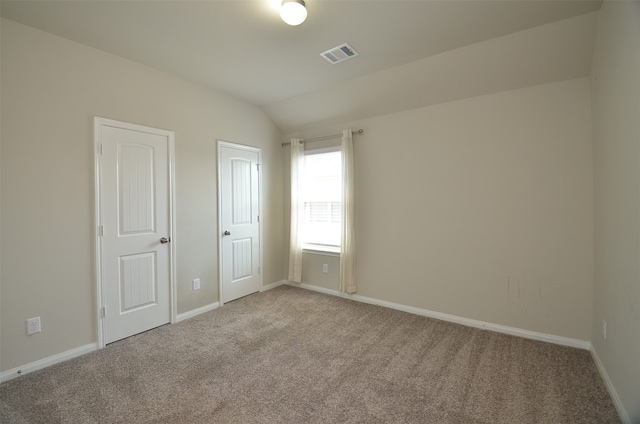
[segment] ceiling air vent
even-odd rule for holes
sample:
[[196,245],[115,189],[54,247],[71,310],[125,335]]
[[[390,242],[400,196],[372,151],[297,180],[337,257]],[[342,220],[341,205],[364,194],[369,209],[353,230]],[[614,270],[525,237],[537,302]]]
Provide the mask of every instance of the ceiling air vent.
[[334,64],[347,60],[359,55],[360,54],[348,44],[346,43],[328,50],[320,54],[324,58],[331,63]]

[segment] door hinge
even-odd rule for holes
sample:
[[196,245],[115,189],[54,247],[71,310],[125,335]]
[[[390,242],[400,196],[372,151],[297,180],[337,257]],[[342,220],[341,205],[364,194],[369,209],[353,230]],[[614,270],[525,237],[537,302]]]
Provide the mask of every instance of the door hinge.
[[104,305],[101,309],[101,317],[104,318],[106,317],[106,308]]
[[261,272],[261,268],[262,267],[258,266],[258,274],[262,273]]
[[101,143],[97,145],[98,154],[101,155],[103,154],[102,144]]
[[260,217],[261,216],[257,215],[257,222],[260,222]]
[[103,225],[99,225],[98,228],[98,234],[101,238],[104,234],[104,232]]
[[260,168],[260,164],[256,164],[256,165],[258,172]]

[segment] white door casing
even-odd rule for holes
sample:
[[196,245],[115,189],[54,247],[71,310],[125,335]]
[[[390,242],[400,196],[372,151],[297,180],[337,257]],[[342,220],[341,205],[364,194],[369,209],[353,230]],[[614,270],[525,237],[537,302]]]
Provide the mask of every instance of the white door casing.
[[94,139],[96,155],[96,266],[98,290],[98,337],[99,347],[112,342],[174,321],[175,311],[173,291],[175,247],[173,212],[173,180],[174,132],[120,122],[96,117],[94,121]]
[[261,152],[259,148],[218,141],[218,177],[219,255],[220,304],[260,291],[262,280],[260,269],[262,248],[261,243],[260,208],[260,172]]

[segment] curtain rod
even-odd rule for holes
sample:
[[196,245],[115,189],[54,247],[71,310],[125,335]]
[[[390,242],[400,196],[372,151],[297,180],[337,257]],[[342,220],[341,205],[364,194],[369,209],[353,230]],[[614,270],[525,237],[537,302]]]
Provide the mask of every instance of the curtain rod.
[[[301,143],[318,141],[330,139],[339,138],[343,136],[343,134],[333,134],[335,135],[330,135],[318,137],[307,139],[303,139],[300,141]],[[356,131],[352,131],[352,134],[361,134],[365,131],[362,129],[360,129]],[[282,146],[289,145],[292,143],[288,142],[284,142],[283,141]]]

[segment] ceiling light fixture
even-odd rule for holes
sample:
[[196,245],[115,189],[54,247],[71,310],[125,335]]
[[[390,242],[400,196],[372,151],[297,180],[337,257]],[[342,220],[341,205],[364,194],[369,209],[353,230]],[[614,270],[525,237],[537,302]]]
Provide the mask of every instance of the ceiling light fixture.
[[282,20],[289,25],[295,26],[300,24],[305,21],[307,16],[307,12],[304,0],[283,0],[282,3],[280,13]]

